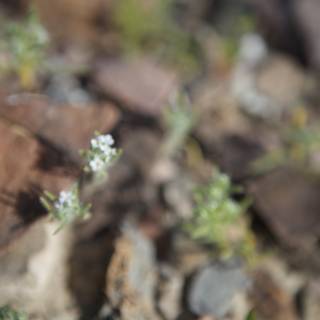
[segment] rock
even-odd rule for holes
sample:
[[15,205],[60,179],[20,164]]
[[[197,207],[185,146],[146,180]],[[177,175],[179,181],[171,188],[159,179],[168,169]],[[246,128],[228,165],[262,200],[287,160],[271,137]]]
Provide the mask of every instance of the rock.
[[210,263],[211,259],[206,248],[205,248],[194,241],[188,236],[180,232],[175,232],[172,236],[171,242],[173,246],[174,260],[180,273],[186,276],[186,277],[194,273],[205,265],[207,265]]
[[[240,45],[240,51],[237,62],[232,81],[232,91],[243,110],[252,115],[267,120],[278,120],[293,106],[297,105],[306,89],[307,78],[302,69],[287,57],[276,55],[267,55],[267,51],[264,43],[261,37],[255,34],[243,36]],[[291,78],[291,82],[286,80]]]
[[[281,106],[288,107],[292,105],[296,106],[297,102],[301,99],[307,80],[304,72],[299,66],[287,57],[279,55],[274,55],[268,59],[257,75],[257,88],[266,95],[275,101]],[[286,80],[290,79],[290,81]]]
[[320,68],[320,40],[318,31],[318,27],[320,22],[320,3],[316,0],[310,0],[298,1],[290,0],[286,1],[278,0],[271,0],[267,1],[261,0],[252,0],[254,6],[259,24],[261,30],[270,44],[276,48],[291,54],[297,58],[301,62],[306,63],[319,72]]
[[45,90],[45,91],[49,98],[53,100],[56,104],[68,104],[72,105],[85,107],[91,103],[92,98],[88,92],[85,89],[81,88],[80,84],[78,80],[75,76],[68,74],[54,74],[51,78]]
[[121,320],[148,320],[152,319],[157,320],[159,318],[155,310],[154,297],[156,286],[156,269],[154,248],[151,242],[135,227],[127,225],[124,229],[123,235],[116,242],[115,247],[115,251],[107,271],[106,284],[106,293],[111,305],[113,309],[119,310],[121,315]]
[[159,309],[166,320],[173,320],[177,319],[181,311],[181,303],[183,287],[184,283],[182,275],[176,270],[175,270],[169,266],[162,266],[161,271],[161,279],[159,280],[160,286],[158,290],[158,294],[159,298],[157,304]]
[[294,249],[302,253],[313,255],[313,251],[316,247],[316,242],[320,235],[319,212],[320,207],[319,188],[319,184],[313,179],[309,179],[303,174],[288,168],[280,168],[262,177],[257,179],[249,185],[250,192],[253,197],[257,212],[272,232],[285,247]]
[[21,127],[16,125],[12,125],[0,119],[0,134],[1,138],[0,151],[0,188],[1,192],[0,201],[0,250],[23,233],[27,231],[29,225],[42,216],[45,212],[39,201],[39,195],[44,189],[56,193],[71,185],[75,178],[74,173],[60,161],[55,162],[55,171],[45,170],[41,166],[42,158],[50,157],[51,154],[56,155],[59,161],[59,157],[49,147],[41,143],[33,136]]
[[239,51],[239,55],[238,59],[243,63],[252,68],[256,68],[260,64],[264,62],[268,55],[268,50],[267,46],[265,42],[261,36],[255,33],[249,33],[244,35],[241,39]]
[[194,189],[194,185],[189,177],[184,176],[181,172],[175,178],[170,181],[164,184],[164,199],[168,205],[175,214],[176,216],[172,224],[176,223],[175,219],[186,219],[186,220],[191,218],[193,213],[193,199],[192,192]]
[[281,288],[268,272],[260,270],[255,273],[254,280],[253,288],[251,294],[256,313],[257,313],[258,319],[267,320],[280,320],[284,319],[289,320],[298,320],[298,316],[297,316],[293,301],[286,291]]
[[[7,250],[0,252],[0,305],[13,305],[19,310],[23,310],[28,314],[37,315],[36,319],[68,319],[73,320],[78,319],[77,313],[73,306],[73,302],[69,293],[67,285],[67,277],[68,273],[67,266],[68,255],[70,240],[70,230],[67,228],[53,236],[54,231],[57,229],[57,223],[49,223],[44,218],[36,222],[29,227],[28,232],[21,235],[19,241],[14,242]],[[64,318],[65,313],[68,317]]]
[[295,14],[297,18],[297,23],[300,28],[302,34],[304,39],[305,51],[308,58],[308,61],[316,70],[318,73],[320,70],[320,39],[319,35],[318,28],[320,24],[320,5],[319,1],[315,0],[305,0],[303,1],[296,1],[294,5],[295,7]]
[[252,162],[258,158],[263,154],[264,147],[260,141],[255,137],[249,134],[249,132],[245,135],[240,135],[234,134],[226,135],[222,137],[216,147],[217,158],[219,159],[219,165],[223,171],[227,173],[237,180],[246,178],[252,174]]
[[173,160],[167,158],[162,156],[163,157],[159,156],[156,160],[151,170],[150,171],[151,178],[154,183],[158,184],[165,183],[171,180],[175,177],[177,170],[178,170],[176,165]]
[[119,115],[113,105],[106,103],[99,105],[88,105],[84,108],[78,108],[74,106],[66,105],[53,105],[47,99],[30,95],[22,95],[9,96],[0,107],[0,116],[20,125],[26,128],[30,131],[69,155],[76,159],[79,159],[79,150],[87,148],[91,137],[93,136],[95,131],[103,133],[111,130],[117,122]]
[[232,312],[234,299],[240,293],[244,294],[249,284],[248,278],[239,264],[235,261],[230,261],[223,263],[218,263],[212,264],[204,268],[197,273],[192,281],[188,295],[188,301],[190,310],[200,316],[210,315],[218,318],[223,317],[229,312]]
[[126,60],[117,58],[105,60],[98,65],[94,76],[96,84],[101,91],[110,97],[122,104],[130,110],[135,112],[144,114],[148,116],[156,116],[161,114],[163,110],[167,105],[170,95],[178,89],[178,83],[176,75],[172,72],[151,61],[150,59],[145,57],[141,58],[135,58]]
[[46,0],[35,0],[33,4],[39,14],[42,21],[55,40],[58,40],[67,44],[75,44],[86,45],[104,43],[109,33],[108,27],[111,23],[110,11],[112,6],[113,0],[93,0],[89,2],[85,0],[58,0],[53,3]]
[[245,66],[238,66],[235,71],[232,87],[233,93],[239,104],[239,107],[248,114],[252,116],[266,120],[273,121],[279,120],[281,118],[282,110],[280,106],[270,97],[259,91],[256,87],[256,76],[255,72],[248,71]]
[[303,307],[304,311],[303,315],[304,315],[303,319],[308,320],[313,320],[317,319],[320,313],[320,282],[319,278],[313,278],[308,284],[306,288],[306,292],[304,300],[304,305]]
[[307,54],[304,45],[303,36],[297,22],[295,8],[300,1],[288,0],[289,1],[275,0],[266,1],[262,0],[252,0],[251,2],[255,10],[258,26],[267,40],[273,47],[277,49],[293,55],[301,62],[305,62]]

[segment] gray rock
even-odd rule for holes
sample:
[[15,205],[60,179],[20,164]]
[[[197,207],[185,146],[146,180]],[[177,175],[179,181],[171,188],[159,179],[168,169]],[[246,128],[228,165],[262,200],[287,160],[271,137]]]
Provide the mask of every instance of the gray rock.
[[188,294],[188,301],[191,311],[199,315],[211,315],[219,318],[225,316],[227,312],[231,311],[233,298],[240,292],[245,292],[249,284],[249,280],[242,269],[240,263],[234,260],[232,260],[222,263],[216,263],[208,266],[199,271],[195,276],[191,284],[190,290]]
[[79,81],[75,77],[71,75],[65,74],[55,74],[51,79],[46,90],[46,94],[55,102],[59,104],[70,104],[80,106],[87,106],[92,100],[88,92],[81,88]]
[[116,241],[114,253],[110,264],[107,271],[106,292],[112,308],[119,310],[122,320],[157,320],[159,319],[154,306],[154,296],[156,285],[157,275],[155,261],[155,253],[153,244],[135,225],[127,223],[123,229],[123,235]]

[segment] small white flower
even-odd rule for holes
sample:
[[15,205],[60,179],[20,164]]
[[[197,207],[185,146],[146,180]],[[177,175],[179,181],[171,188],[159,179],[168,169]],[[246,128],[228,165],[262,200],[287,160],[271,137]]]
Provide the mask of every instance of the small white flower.
[[101,158],[102,157],[96,156],[91,160],[89,161],[89,165],[90,169],[94,172],[98,172],[104,169],[104,168],[106,164]]
[[111,146],[114,144],[114,140],[112,136],[109,134],[105,135],[101,135],[97,137],[99,141],[103,144],[105,144]]
[[59,196],[59,202],[63,203],[70,202],[72,199],[72,193],[69,191],[62,191]]
[[91,139],[91,142],[90,143],[92,148],[98,148],[98,142],[96,138]]
[[106,159],[106,161],[109,161],[116,155],[117,151],[115,148],[109,148],[105,150],[104,151],[104,155]]
[[111,147],[114,143],[114,141],[113,137],[109,134],[105,135],[100,135],[96,137],[91,140],[91,147],[99,149],[104,152],[108,152]]
[[54,204],[54,207],[58,210],[63,209],[61,208],[69,207],[71,206],[74,199],[74,197],[71,191],[61,191],[57,200]]

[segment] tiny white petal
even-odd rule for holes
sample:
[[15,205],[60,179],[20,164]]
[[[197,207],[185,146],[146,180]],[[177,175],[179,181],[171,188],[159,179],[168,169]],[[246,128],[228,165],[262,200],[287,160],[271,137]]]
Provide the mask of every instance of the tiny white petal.
[[98,143],[97,138],[96,140],[95,138],[91,140],[91,147],[93,148],[97,148],[98,147]]
[[103,169],[105,165],[103,161],[100,157],[96,157],[89,162],[89,167],[90,167],[92,171],[97,172],[95,171],[99,171]]

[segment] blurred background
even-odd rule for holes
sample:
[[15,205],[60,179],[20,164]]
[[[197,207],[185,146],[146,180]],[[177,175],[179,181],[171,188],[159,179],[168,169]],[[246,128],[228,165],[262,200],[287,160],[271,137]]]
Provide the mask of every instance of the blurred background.
[[[0,320],[79,320],[315,320],[320,319],[320,83],[320,2],[315,0],[44,0],[0,0]],[[85,221],[76,220],[55,234],[57,224],[38,199],[45,190],[56,194],[68,188],[78,180],[80,202],[91,204],[91,218]],[[121,154],[102,181],[82,172],[84,159],[78,151],[90,148],[95,132],[112,135]]]

